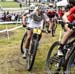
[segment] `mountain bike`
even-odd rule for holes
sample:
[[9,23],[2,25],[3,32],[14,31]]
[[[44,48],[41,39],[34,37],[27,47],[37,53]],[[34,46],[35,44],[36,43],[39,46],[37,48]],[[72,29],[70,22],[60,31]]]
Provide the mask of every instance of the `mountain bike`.
[[72,50],[71,48],[70,56],[66,61],[65,66],[66,64],[65,70],[65,74],[75,74],[75,41],[74,39]]
[[[73,52],[75,47],[73,44],[75,43],[75,38],[74,38],[74,35],[75,33],[74,34],[72,34],[73,36],[71,36],[72,38],[69,38],[65,45],[64,45],[63,51],[64,51],[64,56],[62,57],[62,56],[58,56],[58,49],[60,45],[60,42],[59,41],[54,42],[51,46],[49,50],[49,51],[47,56],[47,59],[46,59],[46,68],[47,68],[47,74],[71,74],[71,73],[68,73],[68,71],[70,70],[70,67],[72,65],[73,62],[69,59],[72,58],[74,53],[75,53]],[[73,38],[74,38],[74,39]],[[74,60],[74,59],[73,60]]]
[[[36,28],[32,29],[33,33],[31,37],[30,42],[29,48],[26,53],[26,69],[29,71],[31,71],[35,60],[35,55],[36,57],[37,50],[39,43],[40,36],[42,31],[40,28]],[[23,48],[24,50],[24,44],[27,36],[27,32],[26,32],[23,37],[21,44],[21,52],[24,53]]]

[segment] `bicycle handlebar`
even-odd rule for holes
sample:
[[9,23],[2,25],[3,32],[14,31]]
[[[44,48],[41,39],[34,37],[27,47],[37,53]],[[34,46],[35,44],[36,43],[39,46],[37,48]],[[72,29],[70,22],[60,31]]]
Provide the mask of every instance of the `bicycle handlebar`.
[[70,23],[70,22],[65,23],[65,22],[62,21],[64,20],[57,20],[57,22],[62,22],[64,24],[68,24],[66,25],[70,28],[74,28],[75,26],[75,22]]
[[66,22],[68,23],[65,24],[67,24],[69,28],[74,29],[75,27],[75,23]]

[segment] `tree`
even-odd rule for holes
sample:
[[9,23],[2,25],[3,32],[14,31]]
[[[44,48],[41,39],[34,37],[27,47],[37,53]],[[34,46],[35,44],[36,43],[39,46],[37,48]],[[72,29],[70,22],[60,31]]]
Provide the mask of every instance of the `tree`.
[[22,8],[22,4],[21,3],[19,4],[20,8]]
[[52,0],[47,0],[49,2]]

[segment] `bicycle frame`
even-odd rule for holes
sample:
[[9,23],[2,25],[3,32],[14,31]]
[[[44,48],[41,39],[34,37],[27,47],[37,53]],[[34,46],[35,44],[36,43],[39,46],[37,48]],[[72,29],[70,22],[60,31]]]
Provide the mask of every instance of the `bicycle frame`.
[[[33,33],[30,40],[29,51],[33,51],[33,49],[31,47],[32,44],[34,44],[34,41],[37,41],[37,45],[39,43],[39,40],[42,30],[38,28],[34,28],[32,31]],[[39,46],[37,46],[37,47],[38,47]]]
[[[57,52],[55,52],[53,53],[55,47],[56,48],[56,46],[58,46],[56,50],[58,51],[58,48],[59,48],[60,42],[59,41],[54,42],[53,45],[50,48],[48,53],[46,64],[47,65],[47,72],[48,74],[51,74],[53,68],[51,63],[53,63],[53,62],[56,63],[55,66],[56,67],[56,71],[54,71],[59,73],[60,72],[59,70],[62,70],[62,68],[63,68],[64,71],[65,71],[66,66],[67,62],[72,53],[74,52],[74,49],[75,47],[73,45],[74,42],[75,42],[75,37],[74,40],[71,41],[69,41],[64,45],[64,48],[63,48],[65,52],[65,53],[63,57],[60,56],[58,56]],[[58,63],[60,64],[57,66]],[[68,49],[70,49],[70,51]],[[53,55],[53,54],[55,54]],[[67,56],[67,55],[69,55]],[[59,60],[61,60],[59,61]],[[63,67],[61,68],[61,67]],[[66,50],[66,51],[65,51]],[[69,52],[68,52],[69,51]],[[54,66],[54,65],[53,65]],[[54,69],[55,69],[55,68]],[[58,71],[59,71],[59,72]]]
[[33,32],[31,37],[30,42],[29,48],[27,52],[27,59],[28,57],[27,62],[28,67],[27,70],[30,71],[31,71],[32,68],[34,63],[37,51],[38,43],[39,45],[39,40],[42,30],[39,28],[35,28],[31,30],[33,31],[31,32]]
[[62,63],[60,63],[63,67],[64,72],[66,70],[66,66],[69,59],[72,54],[75,50],[75,46],[73,44],[75,41],[75,39],[70,42],[67,42],[64,47],[64,51],[65,49],[66,51],[64,55],[66,56],[62,57],[62,61],[61,59]]
[[33,39],[39,40],[39,36],[41,35],[42,31],[40,28],[34,28],[33,30],[33,34],[32,35]]

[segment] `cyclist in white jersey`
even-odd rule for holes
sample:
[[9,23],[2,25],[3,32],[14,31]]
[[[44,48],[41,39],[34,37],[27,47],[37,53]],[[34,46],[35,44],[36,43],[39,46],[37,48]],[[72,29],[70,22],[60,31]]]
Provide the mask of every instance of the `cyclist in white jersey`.
[[[42,30],[43,26],[43,23],[45,19],[46,23],[47,21],[50,26],[50,22],[48,16],[44,13],[43,12],[42,10],[44,10],[40,8],[42,7],[37,6],[39,7],[36,7],[33,11],[32,13],[31,11],[31,13],[24,16],[23,14],[22,21],[23,26],[26,26],[26,21],[25,21],[27,17],[30,18],[29,25],[28,23],[27,27],[34,29],[32,28],[38,27],[36,28],[40,27]],[[25,42],[25,46],[24,53],[23,57],[26,57],[26,50],[28,50],[29,46],[30,38],[32,34],[32,30],[30,28],[27,32],[27,37]],[[41,35],[42,35],[42,34],[41,33]],[[41,36],[40,37],[41,39]]]

